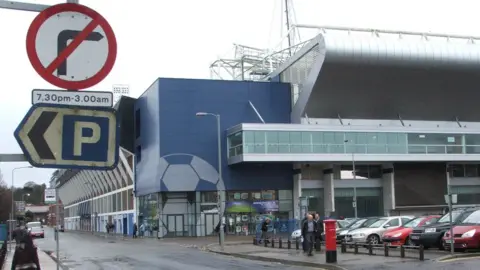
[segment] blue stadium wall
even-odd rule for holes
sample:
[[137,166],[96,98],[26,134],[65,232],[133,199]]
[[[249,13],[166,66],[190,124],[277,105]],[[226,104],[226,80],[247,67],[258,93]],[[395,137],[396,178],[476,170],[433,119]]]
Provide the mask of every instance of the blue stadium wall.
[[[164,171],[158,168],[162,157],[169,156],[175,157],[167,159],[169,164],[188,164],[191,160],[191,156],[199,157],[217,169],[217,138],[215,117],[205,117],[199,118],[194,115],[198,112],[209,112],[221,115],[223,175],[226,190],[253,190],[280,189],[289,190],[293,188],[292,164],[286,163],[271,163],[255,164],[247,163],[229,166],[227,162],[227,148],[226,129],[241,123],[259,123],[259,119],[249,104],[250,100],[267,123],[290,123],[291,94],[289,85],[284,83],[186,79],[159,78],[138,98],[135,108],[137,127],[135,145],[137,160],[135,170],[135,186],[136,196],[141,196],[157,192],[165,192],[169,191],[162,181]],[[216,186],[207,184],[194,187],[186,187],[184,191],[209,191],[216,190]]]

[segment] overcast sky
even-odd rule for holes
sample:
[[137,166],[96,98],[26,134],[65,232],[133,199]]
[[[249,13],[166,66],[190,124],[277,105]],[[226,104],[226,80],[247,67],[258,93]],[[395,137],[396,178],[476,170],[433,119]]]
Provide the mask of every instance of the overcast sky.
[[[96,10],[107,18],[115,31],[119,48],[116,63],[109,77],[91,90],[110,91],[113,84],[129,84],[132,96],[137,97],[158,77],[209,78],[209,64],[218,57],[231,50],[233,42],[256,47],[267,47],[278,42],[280,37],[281,21],[280,0],[137,0],[133,1],[111,0],[83,0],[79,2]],[[480,36],[479,21],[475,1],[461,0],[454,1],[438,0],[405,0],[401,1],[369,0],[293,0],[297,23],[304,24],[378,28],[382,29],[441,32]],[[37,14],[17,11],[0,10],[0,29],[2,38],[0,44],[1,111],[0,148],[2,153],[19,153],[20,149],[12,134],[16,127],[30,107],[32,88],[55,89],[36,74],[28,61],[25,49],[25,37],[29,24]],[[53,170],[41,169],[16,170],[15,177],[15,186],[20,186],[29,181],[40,183],[47,183]],[[12,168],[29,165],[25,163],[4,163],[0,165],[6,182],[10,184]],[[56,4],[62,1],[49,0],[25,1],[46,4]]]

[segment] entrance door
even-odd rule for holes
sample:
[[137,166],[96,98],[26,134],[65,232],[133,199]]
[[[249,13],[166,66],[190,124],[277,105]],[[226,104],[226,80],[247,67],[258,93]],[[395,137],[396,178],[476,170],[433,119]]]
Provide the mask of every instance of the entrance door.
[[182,214],[170,214],[168,215],[167,216],[167,222],[168,236],[178,237],[180,236],[184,236],[184,215]]
[[219,214],[207,213],[203,216],[205,216],[205,236],[207,236],[215,234],[215,229],[219,222]]

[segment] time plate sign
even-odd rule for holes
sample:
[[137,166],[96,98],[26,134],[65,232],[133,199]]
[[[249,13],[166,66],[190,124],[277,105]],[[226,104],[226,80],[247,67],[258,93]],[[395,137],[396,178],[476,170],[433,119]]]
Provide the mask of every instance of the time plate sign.
[[113,92],[87,91],[76,91],[60,90],[56,90],[34,89],[32,92],[32,104],[36,104],[40,103],[45,104],[53,104],[66,105],[79,106],[102,107],[113,107]]

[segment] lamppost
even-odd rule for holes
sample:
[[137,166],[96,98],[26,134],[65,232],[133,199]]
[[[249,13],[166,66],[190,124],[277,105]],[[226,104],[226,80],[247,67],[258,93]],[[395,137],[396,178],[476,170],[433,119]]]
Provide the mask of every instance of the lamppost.
[[25,196],[29,197],[31,195],[28,193],[24,194],[22,194],[22,201],[25,201],[26,203]]
[[13,234],[13,222],[15,214],[14,195],[14,179],[15,171],[22,169],[30,169],[34,167],[32,166],[23,166],[21,167],[17,167],[12,169],[11,178],[11,220],[9,225],[10,229],[10,243],[9,247],[11,251],[12,250]]
[[[212,116],[216,118],[217,126],[217,140],[218,162],[218,167],[219,181],[223,182],[222,169],[222,158],[221,139],[222,135],[221,130],[221,119],[219,114],[210,113],[206,112],[197,112],[196,115],[197,117]],[[217,197],[219,202],[217,204],[219,209],[220,229],[219,227],[220,238],[220,242],[221,250],[224,251],[224,238],[225,240],[224,227],[225,225],[223,221],[224,215],[224,210],[222,206],[225,201],[225,190],[218,190],[219,194]]]
[[[354,150],[355,145],[353,141],[354,140],[348,140],[348,139],[343,142],[347,143],[351,143],[352,145],[351,158],[352,156],[352,168],[353,180],[356,180],[356,172],[355,153],[355,148]],[[353,190],[353,200],[352,205],[354,209],[354,217],[357,218],[358,218],[357,201],[356,187],[354,187]]]

